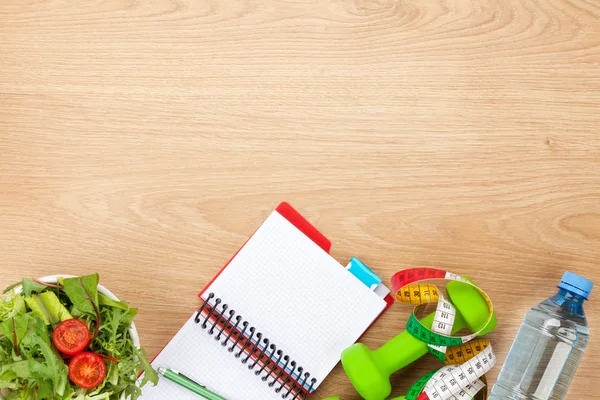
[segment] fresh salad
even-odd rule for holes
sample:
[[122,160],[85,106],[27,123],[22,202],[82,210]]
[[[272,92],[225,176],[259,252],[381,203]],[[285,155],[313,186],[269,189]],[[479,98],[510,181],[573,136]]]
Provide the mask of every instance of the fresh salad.
[[[59,279],[57,284],[50,284],[27,278],[7,288],[0,297],[0,397],[9,400],[119,400],[123,394],[126,399],[136,400],[141,394],[140,388],[149,382],[158,383],[158,376],[146,359],[145,350],[136,348],[129,333],[129,329],[137,312],[137,308],[130,308],[124,301],[115,301],[98,292],[99,274],[79,277]],[[138,385],[138,377],[142,370],[146,372]],[[12,289],[22,285],[22,291],[18,294]]]

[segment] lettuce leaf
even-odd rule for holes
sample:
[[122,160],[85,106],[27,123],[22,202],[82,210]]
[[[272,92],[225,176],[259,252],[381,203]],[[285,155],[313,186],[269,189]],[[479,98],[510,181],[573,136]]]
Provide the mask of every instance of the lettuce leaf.
[[73,318],[72,316],[61,302],[54,292],[50,291],[25,297],[25,301],[28,307],[35,313],[42,318],[47,325],[51,324],[55,325],[62,321]]
[[0,322],[7,320],[15,316],[26,312],[25,304],[24,300],[22,296],[17,294],[8,294],[8,295],[0,297]]

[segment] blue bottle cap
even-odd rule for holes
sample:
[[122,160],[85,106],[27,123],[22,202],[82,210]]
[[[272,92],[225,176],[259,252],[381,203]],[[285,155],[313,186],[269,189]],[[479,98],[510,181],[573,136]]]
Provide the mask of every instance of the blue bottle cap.
[[566,271],[564,273],[560,283],[559,282],[558,288],[566,290],[572,293],[580,296],[587,300],[591,291],[593,286],[593,282],[576,274]]

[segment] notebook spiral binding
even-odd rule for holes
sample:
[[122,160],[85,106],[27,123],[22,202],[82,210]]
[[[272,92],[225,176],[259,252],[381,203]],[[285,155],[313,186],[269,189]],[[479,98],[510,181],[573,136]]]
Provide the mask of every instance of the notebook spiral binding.
[[[207,298],[198,310],[194,320],[197,324],[202,322],[201,327],[218,341],[223,337],[225,338],[220,342],[223,347],[228,347],[228,352],[233,353],[239,347],[234,356],[239,359],[241,363],[246,364],[250,361],[248,365],[248,370],[255,370],[256,377],[262,375],[262,381],[266,382],[271,379],[267,386],[274,387],[276,393],[285,392],[280,396],[284,399],[295,400],[305,400],[317,382],[316,378],[310,378],[310,373],[306,371],[274,344],[253,326],[245,320],[213,293],[209,293]],[[271,350],[271,356],[265,353],[267,349]],[[264,343],[261,350],[259,346],[260,342]],[[209,303],[214,299],[214,304]],[[289,366],[290,372],[286,372]]]

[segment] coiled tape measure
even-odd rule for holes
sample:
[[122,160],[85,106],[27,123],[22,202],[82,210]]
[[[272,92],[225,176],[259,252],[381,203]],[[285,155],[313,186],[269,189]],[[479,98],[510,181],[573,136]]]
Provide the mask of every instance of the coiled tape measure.
[[[405,398],[407,400],[468,400],[476,396],[478,400],[485,400],[487,396],[486,384],[484,375],[496,364],[496,358],[489,340],[483,339],[474,340],[493,318],[493,305],[488,295],[475,285],[458,275],[443,270],[431,268],[416,268],[399,271],[392,278],[392,286],[397,300],[403,303],[416,305],[406,325],[406,329],[415,338],[428,344],[428,349],[436,358],[445,363],[445,367],[432,371],[417,381],[409,390]],[[477,289],[489,307],[489,318],[480,331],[464,336],[451,336],[456,314],[455,306],[432,284],[416,283],[434,279],[441,279],[465,283]],[[424,327],[416,316],[422,308],[431,303],[438,303],[432,328]]]

